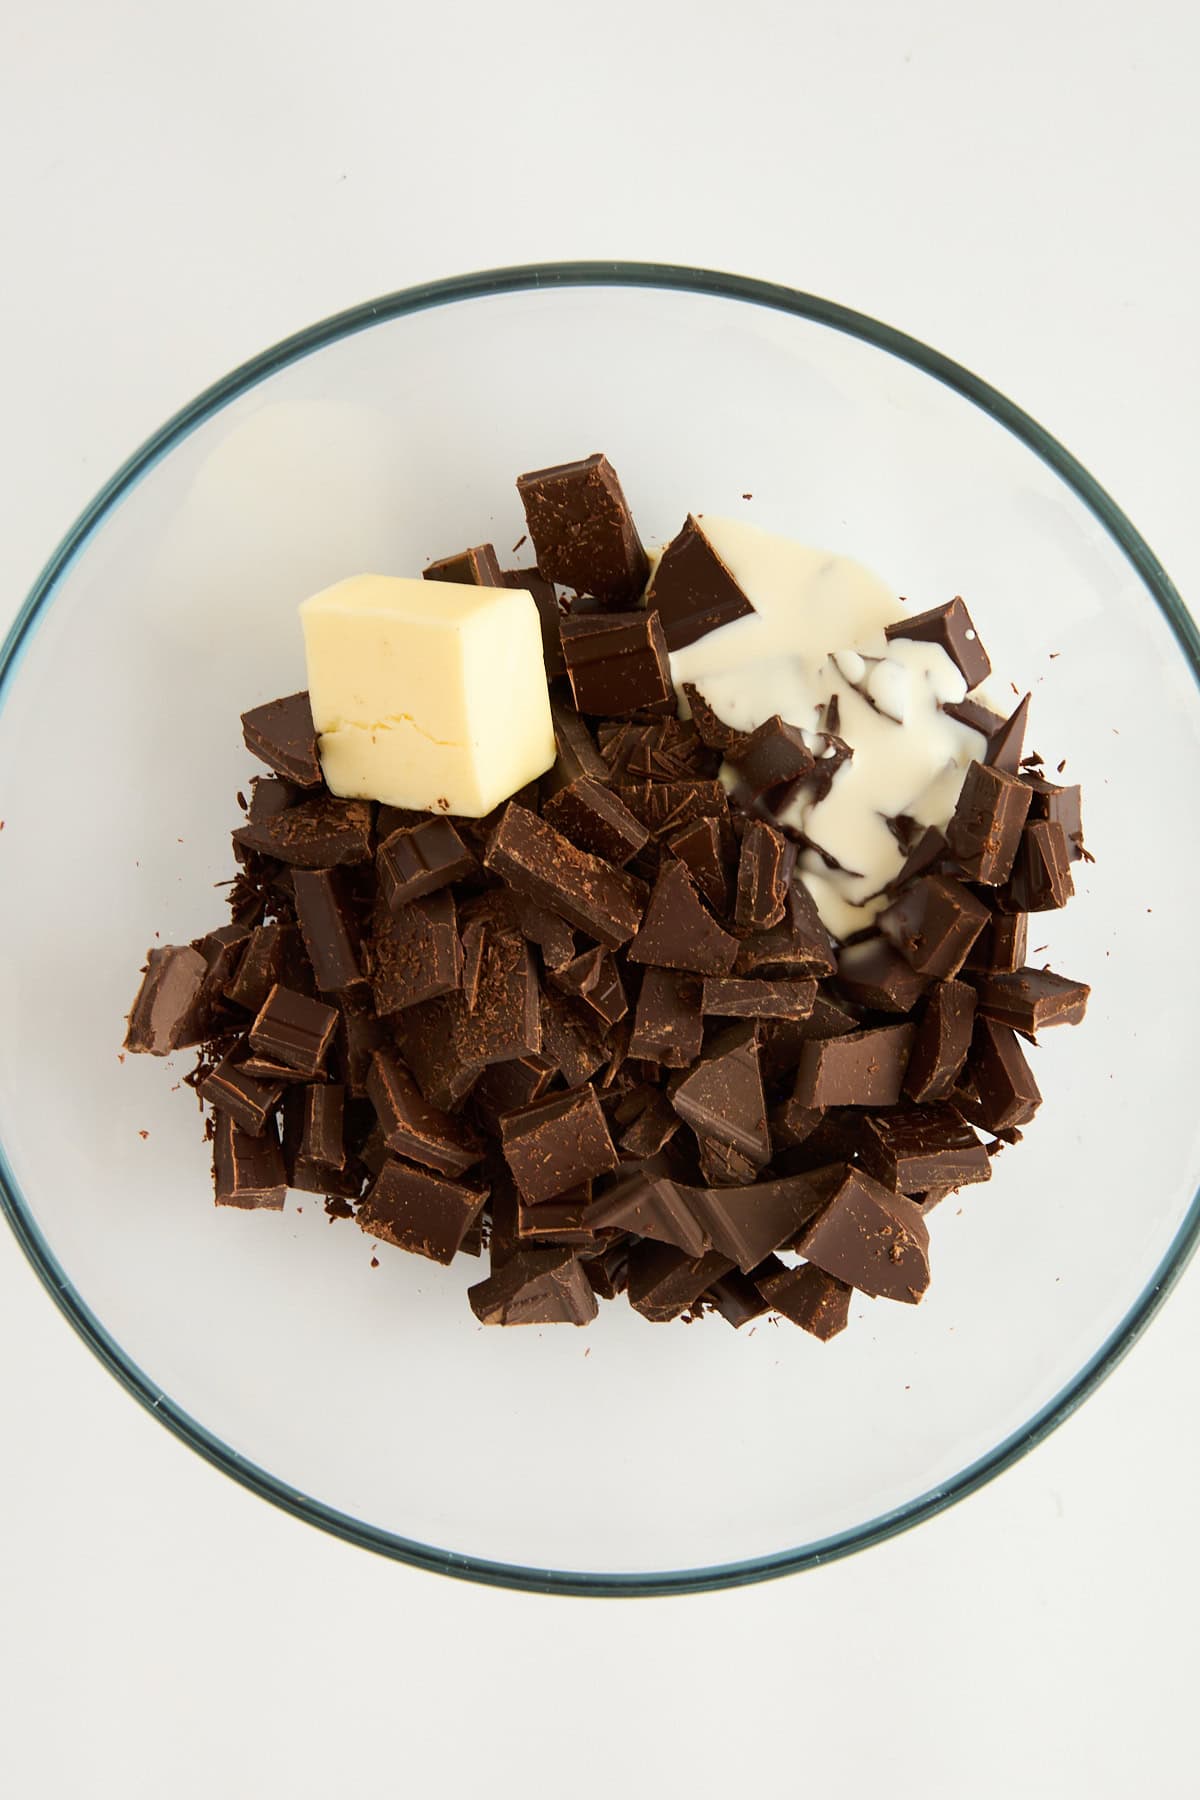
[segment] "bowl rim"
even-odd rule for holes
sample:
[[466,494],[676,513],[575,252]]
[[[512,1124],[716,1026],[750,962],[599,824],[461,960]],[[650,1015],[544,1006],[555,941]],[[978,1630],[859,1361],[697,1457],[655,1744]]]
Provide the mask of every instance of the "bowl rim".
[[[1200,631],[1158,558],[1115,501],[1071,453],[1019,406],[972,372],[906,333],[831,300],[785,286],[709,269],[643,262],[565,261],[485,270],[417,285],[356,305],[292,334],[236,368],[177,412],[118,468],[68,530],[32,587],[0,648],[0,708],[5,703],[27,648],[66,570],[123,496],[194,429],[279,370],[333,343],[382,323],[440,306],[525,291],[589,287],[665,289],[741,302],[813,321],[891,354],[960,394],[1016,437],[1069,486],[1122,551],[1164,616],[1199,687]],[[941,1512],[1003,1472],[1055,1430],[1100,1384],[1139,1338],[1182,1273],[1200,1238],[1200,1197],[1197,1193],[1156,1271],[1119,1324],[1063,1389],[1020,1427],[946,1483],[857,1527],[789,1550],[719,1565],[654,1572],[572,1571],[510,1564],[441,1549],[358,1520],[289,1485],[232,1449],[174,1402],[126,1355],[70,1281],[36,1223],[0,1143],[0,1205],[23,1251],[54,1301],[86,1344],[128,1392],[190,1448],[235,1480],[283,1510],[346,1541],[429,1571],[505,1588],[580,1596],[649,1596],[701,1592],[742,1585],[811,1568],[877,1544]]]

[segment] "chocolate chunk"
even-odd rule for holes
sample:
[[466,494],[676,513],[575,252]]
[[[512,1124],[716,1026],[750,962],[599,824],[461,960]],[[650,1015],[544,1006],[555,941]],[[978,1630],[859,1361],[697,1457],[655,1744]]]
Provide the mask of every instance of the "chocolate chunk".
[[529,592],[537,608],[542,638],[544,664],[547,678],[551,680],[566,673],[560,634],[561,625],[564,614],[553,583],[542,576],[536,567],[503,571],[503,582],[505,586]]
[[639,1158],[653,1157],[663,1150],[666,1145],[680,1128],[681,1122],[665,1095],[656,1093],[622,1133],[619,1140],[621,1150],[630,1157]]
[[427,580],[490,587],[498,587],[507,585],[492,544],[486,543],[434,561],[423,570],[423,578]]
[[546,791],[552,791],[583,778],[605,783],[609,778],[609,768],[599,751],[586,724],[573,709],[552,701],[551,714],[557,752],[556,762],[544,781]]
[[1013,973],[991,973],[977,976],[975,985],[980,1013],[1035,1040],[1039,1030],[1058,1024],[1077,1024],[1084,1018],[1090,993],[1089,985],[1043,970],[1022,968]]
[[588,1281],[599,1298],[607,1300],[615,1300],[627,1288],[629,1248],[627,1240],[622,1238],[597,1254],[585,1254],[581,1259]]
[[338,1068],[344,1082],[352,1096],[361,1098],[365,1092],[373,1052],[385,1042],[385,1028],[375,1013],[369,995],[358,990],[339,995],[339,1019],[335,1042]]
[[213,1152],[215,1202],[219,1206],[278,1211],[283,1209],[286,1191],[286,1174],[277,1131],[273,1121],[268,1123],[260,1135],[251,1135],[239,1128],[227,1110],[217,1113]]
[[836,961],[832,941],[821,923],[811,896],[800,880],[791,885],[784,921],[771,930],[750,935],[738,947],[734,969],[735,975],[765,978],[826,977],[835,973]]
[[682,1251],[687,1256],[698,1258],[708,1250],[710,1241],[703,1213],[703,1195],[699,1190],[682,1186],[672,1179],[661,1156],[645,1159],[637,1169],[624,1171],[616,1184],[594,1199],[585,1216],[592,1229],[618,1228]]
[[797,1247],[801,1256],[828,1274],[870,1296],[912,1303],[920,1300],[929,1283],[928,1229],[918,1208],[907,1199],[884,1188],[862,1170],[847,1169],[832,1199],[806,1232]]
[[1024,913],[996,913],[991,916],[989,922],[969,953],[964,966],[967,971],[980,970],[1011,973],[1023,966],[1027,957],[1028,919]]
[[649,841],[649,831],[628,808],[613,790],[589,778],[580,778],[560,789],[544,804],[542,817],[551,825],[583,850],[617,866],[627,864]]
[[816,980],[806,979],[769,981],[732,977],[710,977],[703,982],[702,1009],[704,1014],[739,1018],[796,1020],[810,1016],[817,992]]
[[485,1325],[511,1326],[568,1323],[579,1326],[589,1324],[599,1311],[596,1295],[585,1267],[570,1249],[523,1249],[511,1256],[501,1268],[467,1290],[467,1298],[476,1317]]
[[296,1070],[308,1077],[315,1075],[322,1067],[337,1024],[337,1013],[334,1008],[277,984],[269,993],[248,1033],[250,1046],[259,1056]]
[[1061,826],[1067,837],[1070,861],[1078,861],[1087,857],[1083,836],[1081,812],[1081,790],[1079,786],[1057,786],[1035,774],[1024,772],[1021,778],[1031,791],[1030,821],[1044,819]]
[[936,982],[930,990],[919,1019],[904,1080],[904,1090],[913,1101],[922,1104],[949,1098],[966,1061],[970,1047],[976,1004],[975,990],[967,983],[955,980]]
[[728,758],[734,764],[743,783],[757,796],[775,787],[799,780],[812,772],[815,759],[799,728],[785,723],[779,715],[773,715],[741,742],[730,748]]
[[314,1073],[294,1067],[272,1057],[254,1054],[244,1056],[238,1065],[243,1074],[255,1080],[268,1085],[280,1084],[290,1088],[300,1088],[311,1080],[324,1081],[326,1076],[323,1070]]
[[357,1222],[365,1233],[442,1264],[451,1263],[468,1229],[478,1220],[489,1190],[458,1182],[390,1157],[384,1164],[357,1212]]
[[706,974],[729,974],[738,954],[738,941],[719,926],[705,908],[682,863],[670,861],[660,870],[640,928],[628,952],[630,961]]
[[634,612],[563,618],[560,630],[563,653],[577,708],[582,713],[613,717],[628,716],[636,712],[674,712],[675,704],[667,647],[657,612],[641,610]]
[[1012,911],[1027,913],[1059,909],[1067,904],[1075,890],[1070,868],[1070,851],[1065,831],[1059,823],[1039,819],[1025,826],[1006,891],[999,899],[999,904]]
[[737,1026],[721,1034],[671,1096],[676,1110],[700,1137],[711,1136],[729,1144],[759,1166],[768,1161],[771,1149],[754,1026]]
[[487,932],[474,1009],[470,1008],[456,995],[452,1007],[455,1052],[464,1064],[483,1066],[541,1052],[542,1042],[539,986],[530,948],[522,936],[510,929],[492,929]]
[[986,759],[987,764],[1005,773],[1016,776],[1019,772],[1024,742],[1031,696],[1027,693],[1009,717],[990,735]]
[[968,690],[977,687],[991,673],[991,663],[978,637],[967,609],[960,596],[950,602],[885,626],[885,637],[889,642],[898,638],[929,642],[939,645],[954,663],[963,677]]
[[150,948],[143,979],[129,1016],[124,1046],[127,1051],[164,1056],[176,1050],[203,1041],[206,1027],[197,1010],[208,972],[207,958],[196,948],[190,945]]
[[694,778],[713,778],[720,766],[720,755],[704,745],[692,720],[682,720],[672,715],[641,726],[626,725],[620,729],[625,742],[616,757],[605,754],[615,776],[630,781],[684,782]]
[[598,947],[577,958],[552,974],[550,979],[565,993],[578,997],[587,1013],[591,1014],[601,1027],[613,1027],[628,1011],[628,1002],[618,967],[611,953]]
[[864,1168],[886,1187],[910,1195],[943,1185],[953,1188],[990,1179],[992,1165],[985,1149],[973,1130],[951,1106],[916,1106],[894,1112],[870,1115],[863,1120],[859,1136],[859,1153]]
[[248,820],[253,823],[275,817],[298,803],[302,796],[302,789],[298,784],[280,777],[256,777],[251,780],[251,798],[247,813]]
[[397,1013],[455,990],[460,985],[463,959],[453,895],[442,889],[393,913],[381,896],[377,898],[373,914],[366,968],[377,1012],[382,1015]]
[[696,1151],[701,1183],[707,1188],[740,1187],[754,1182],[759,1171],[756,1162],[729,1144],[712,1137],[702,1137],[697,1140]]
[[967,1121],[992,1133],[1026,1125],[1041,1105],[1041,1094],[1014,1031],[983,1015],[977,1018],[964,1080],[955,1095],[954,1104]]
[[[823,1109],[803,1106],[792,1097],[788,1097],[770,1113],[770,1127],[772,1143],[776,1150],[797,1147],[811,1137],[824,1117]],[[765,1063],[765,1059],[760,1055],[760,1063]]]
[[958,703],[943,703],[941,709],[946,715],[975,731],[988,740],[1006,724],[1004,717],[979,701],[969,697]]
[[727,914],[731,904],[731,884],[721,824],[715,817],[702,817],[676,829],[667,836],[667,846],[685,866],[699,891],[718,914]]
[[772,1309],[822,1341],[827,1341],[841,1332],[848,1322],[853,1287],[807,1262],[798,1268],[781,1270],[757,1281],[759,1291]]
[[838,984],[852,1000],[878,1011],[900,1014],[910,1013],[927,985],[926,980],[880,936],[845,947],[838,956],[837,975]]
[[[734,1328],[738,1329],[764,1315],[769,1309],[755,1281],[735,1269],[715,1280],[702,1298],[701,1305],[718,1313]],[[776,1266],[776,1259],[771,1259],[771,1267]]]
[[991,886],[1001,885],[1011,873],[1031,800],[1030,791],[1018,778],[974,761],[968,768],[958,801],[946,833],[949,852],[969,879]]
[[759,932],[771,929],[783,919],[789,894],[791,873],[795,855],[794,848],[779,831],[762,821],[750,821],[742,838],[738,870],[735,909],[735,923],[741,932]]
[[[935,827],[926,827],[911,838],[904,862],[899,872],[887,885],[887,893],[898,894],[912,881],[925,874],[944,859],[946,852],[946,841],[944,835]],[[898,821],[889,819],[889,823],[894,828]]]
[[947,979],[957,974],[971,948],[991,918],[988,909],[965,886],[947,876],[924,875],[909,885],[876,920],[877,927],[919,975]]
[[541,573],[552,580],[614,606],[637,604],[647,580],[649,564],[615,471],[601,453],[582,460],[522,474],[516,481]]
[[807,1041],[801,1051],[793,1097],[798,1104],[807,1107],[853,1106],[891,1106],[900,1100],[902,1085],[915,1028],[910,1022],[858,1031],[840,1036]]
[[284,1091],[282,1082],[264,1083],[249,1076],[227,1056],[200,1084],[197,1091],[202,1102],[226,1113],[241,1130],[251,1136],[258,1136],[263,1132],[277,1107]]
[[339,992],[363,979],[358,959],[359,935],[356,917],[339,870],[314,870],[296,869],[293,882],[297,919],[318,989],[323,992]]
[[471,874],[478,866],[449,819],[432,816],[416,827],[394,831],[380,846],[377,857],[380,886],[389,907],[396,912],[410,902]]
[[580,1250],[594,1248],[617,1234],[608,1232],[602,1234],[589,1229],[585,1223],[585,1216],[591,1203],[591,1183],[585,1184],[553,1200],[536,1205],[529,1205],[518,1197],[517,1214],[517,1246],[532,1244],[543,1246],[571,1247]]
[[699,818],[709,817],[727,823],[729,812],[728,796],[718,780],[692,779],[681,782],[622,783],[618,791],[623,802],[655,837],[667,838]]
[[299,956],[298,936],[294,929],[280,922],[255,927],[242,953],[234,976],[225,989],[228,1000],[249,1011],[258,1012],[272,986],[285,979]]
[[251,709],[242,715],[243,736],[247,748],[263,762],[300,788],[321,787],[323,780],[316,735],[307,692],[301,692]]
[[824,1195],[807,1177],[800,1175],[738,1187],[709,1188],[704,1191],[702,1214],[713,1246],[732,1259],[746,1274],[756,1267],[770,1252],[798,1238],[825,1205]]
[[706,536],[701,523],[690,513],[681,531],[664,550],[646,597],[646,607],[659,610],[669,649],[677,652],[722,625],[754,611],[752,604]]
[[568,1088],[579,1088],[602,1068],[606,1059],[606,1049],[599,1036],[570,1005],[558,996],[543,994],[541,1002],[540,1020],[542,1037],[542,1055],[561,1076]]
[[555,912],[548,911],[511,888],[498,887],[491,890],[466,913],[468,919],[483,918],[491,921],[493,927],[511,926],[539,949],[546,969],[552,973],[564,968],[577,957],[575,933],[569,924]]
[[582,851],[551,826],[516,804],[509,804],[492,834],[484,856],[485,866],[535,902],[558,913],[609,949],[616,949],[636,932],[642,909],[619,874],[608,865]]
[[463,1175],[483,1158],[483,1145],[461,1120],[427,1103],[411,1075],[390,1052],[381,1049],[374,1054],[366,1088],[380,1122],[386,1147],[397,1155],[447,1176]]
[[469,1012],[474,1010],[478,1002],[488,930],[487,920],[479,919],[463,927],[460,935],[463,948],[463,966],[460,986],[463,1003]]
[[629,1253],[628,1290],[631,1305],[649,1321],[663,1323],[680,1316],[692,1306],[711,1285],[733,1267],[731,1260],[714,1249],[698,1257],[690,1257],[682,1250],[646,1239],[633,1245]]
[[732,727],[721,720],[697,687],[685,682],[682,690],[693,723],[704,744],[728,757],[733,757],[746,743],[750,734]]
[[314,869],[365,862],[370,860],[372,809],[369,801],[338,799],[325,794],[305,801],[272,818],[245,825],[232,833],[235,844],[273,858],[289,866]]
[[552,1094],[500,1118],[502,1151],[521,1195],[531,1204],[550,1199],[586,1180],[615,1170],[620,1162],[593,1086],[585,1085],[563,1094]]
[[[478,1084],[473,1101],[493,1135],[498,1135],[500,1115],[518,1109],[541,1097],[550,1085],[557,1071],[556,1064],[543,1054],[538,1056],[520,1058],[489,1067]],[[543,1017],[543,1043],[546,1039],[545,1022]]]
[[303,1090],[303,1112],[300,1156],[303,1161],[331,1173],[342,1170],[347,1162],[344,1138],[344,1113],[345,1091],[340,1083],[311,1084]]
[[673,1068],[688,1068],[699,1056],[703,1039],[703,1026],[700,984],[693,976],[672,969],[651,967],[646,970],[638,999],[630,1051],[632,1055]]

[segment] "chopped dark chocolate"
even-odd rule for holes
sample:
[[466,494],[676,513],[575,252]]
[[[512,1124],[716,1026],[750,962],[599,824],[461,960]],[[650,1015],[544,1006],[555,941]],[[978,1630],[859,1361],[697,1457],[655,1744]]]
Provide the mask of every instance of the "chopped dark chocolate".
[[630,1247],[627,1285],[630,1302],[634,1309],[653,1322],[665,1322],[678,1317],[688,1310],[714,1282],[730,1271],[734,1262],[715,1249],[693,1258],[671,1245],[644,1239]]
[[742,1018],[796,1020],[806,1018],[811,1014],[817,991],[817,983],[814,979],[766,980],[735,977],[708,977],[703,982],[701,1011],[706,1015]]
[[378,1014],[394,1014],[451,992],[460,986],[463,956],[453,896],[445,889],[404,906],[395,914],[379,894],[372,917],[366,968]]
[[426,580],[490,587],[498,587],[507,585],[492,543],[486,543],[434,561],[421,572]]
[[[824,1109],[805,1106],[796,1101],[794,1097],[788,1097],[771,1112],[769,1121],[773,1147],[776,1151],[797,1147],[811,1137],[824,1118]],[[760,1063],[766,1060],[760,1056]]]
[[681,530],[663,552],[646,597],[646,606],[659,610],[669,649],[675,651],[685,648],[718,627],[755,611],[751,602],[704,533],[702,523],[690,514]]
[[801,881],[795,881],[791,886],[784,920],[771,930],[753,934],[742,941],[738,947],[734,968],[735,975],[767,978],[814,977],[820,979],[834,974],[836,961],[832,942],[820,920],[810,894]]
[[992,914],[987,926],[973,945],[964,965],[964,970],[1012,973],[1023,966],[1027,957],[1028,919],[1025,913],[997,913]]
[[904,1079],[904,1092],[916,1103],[922,1105],[946,1099],[950,1096],[966,1061],[971,1042],[976,1003],[975,989],[965,982],[951,979],[936,982],[930,990],[920,1013]]
[[371,854],[372,805],[367,801],[338,799],[327,794],[306,800],[273,817],[238,828],[233,834],[234,842],[244,848],[273,858],[289,866],[315,869],[369,861]]
[[948,716],[978,733],[988,741],[1005,725],[1005,717],[977,700],[969,697],[958,703],[943,703],[941,710]]
[[322,1069],[337,1023],[337,1013],[334,1008],[277,984],[272,989],[249,1030],[249,1045],[260,1057],[275,1061],[310,1077]]
[[339,869],[304,870],[298,869],[294,872],[293,887],[297,919],[318,991],[338,993],[363,980],[359,960],[359,931],[356,916]]
[[538,612],[542,638],[544,664],[547,677],[550,681],[566,672],[560,635],[561,625],[564,614],[553,583],[542,576],[535,567],[503,571],[503,584],[510,588],[520,589],[530,593]]
[[228,1114],[242,1131],[252,1136],[260,1135],[273,1115],[284,1092],[284,1083],[264,1083],[250,1076],[227,1056],[198,1086],[197,1091],[202,1102]]
[[957,974],[976,940],[990,920],[989,909],[962,884],[947,876],[925,875],[910,883],[877,919],[877,927],[919,975],[946,979]]
[[320,787],[323,781],[317,741],[307,692],[301,692],[251,709],[242,715],[243,736],[247,748],[276,772],[302,789]]
[[697,687],[689,683],[683,683],[683,692],[692,720],[702,741],[709,747],[733,759],[748,741],[750,734],[729,726],[721,720]]
[[534,1204],[556,1197],[583,1181],[614,1171],[620,1162],[594,1088],[586,1084],[562,1094],[551,1094],[500,1118],[502,1152],[524,1200]]
[[219,1206],[232,1206],[244,1209],[281,1211],[284,1206],[287,1182],[278,1133],[272,1120],[259,1135],[251,1135],[238,1127],[228,1110],[217,1113],[213,1152],[215,1203]]
[[543,818],[581,849],[617,866],[624,866],[648,843],[650,834],[645,825],[633,814],[614,790],[591,779],[582,777],[559,789],[543,806]]
[[977,1018],[963,1082],[954,1095],[954,1104],[968,1122],[994,1134],[1029,1123],[1041,1104],[1041,1094],[1014,1031],[984,1015]]
[[784,722],[780,715],[773,715],[740,743],[729,748],[728,759],[734,764],[743,783],[757,796],[775,787],[801,779],[812,772],[815,759],[800,729]]
[[675,712],[675,703],[667,647],[657,611],[643,611],[564,617],[560,629],[562,649],[577,708],[582,713],[613,718],[644,712]]
[[650,1100],[621,1134],[619,1141],[621,1150],[630,1157],[639,1158],[653,1157],[663,1150],[667,1144],[681,1127],[681,1122],[665,1095],[655,1092]]
[[795,850],[779,831],[762,821],[753,820],[747,826],[742,839],[738,868],[735,907],[735,922],[740,932],[747,933],[767,931],[782,922],[788,901]]
[[415,827],[395,831],[381,844],[376,856],[381,889],[390,908],[397,911],[407,904],[471,874],[477,867],[476,859],[463,843],[452,823],[446,818],[434,816]]
[[756,1283],[738,1270],[732,1270],[715,1280],[702,1298],[701,1305],[718,1313],[736,1330],[764,1315],[770,1309]]
[[730,872],[720,820],[712,817],[702,817],[672,831],[666,838],[667,847],[685,866],[699,891],[718,914],[724,915],[730,910],[732,894]]
[[756,1284],[763,1298],[771,1308],[822,1341],[827,1341],[842,1331],[848,1323],[852,1287],[809,1262],[796,1268],[782,1268],[757,1279]]
[[356,1219],[363,1232],[445,1265],[450,1263],[459,1249],[466,1231],[478,1220],[489,1190],[462,1183],[390,1157],[384,1164],[357,1212]]
[[598,1032],[562,996],[546,993],[541,997],[540,1018],[542,1038],[542,1056],[562,1078],[568,1088],[579,1088],[604,1067],[607,1052]]
[[374,1054],[366,1088],[380,1122],[386,1147],[397,1155],[446,1175],[459,1176],[476,1165],[483,1158],[484,1146],[460,1119],[428,1104],[408,1070],[389,1052],[381,1049]]
[[199,1017],[198,1005],[208,971],[207,959],[195,946],[168,946],[149,950],[142,982],[129,1017],[124,1046],[127,1051],[165,1056],[178,1049],[202,1042],[206,1034],[205,1022]]
[[469,1012],[474,1010],[478,1002],[488,930],[488,922],[481,918],[464,926],[460,934],[463,950],[463,966],[460,986],[463,1003]]
[[551,700],[551,714],[557,752],[556,761],[551,771],[543,778],[547,793],[582,778],[605,782],[610,778],[608,765],[600,753],[586,723],[573,709]]
[[1025,771],[1021,778],[1031,791],[1030,821],[1044,819],[1061,826],[1067,837],[1070,861],[1086,860],[1087,854],[1084,844],[1081,811],[1081,790],[1079,786],[1058,786],[1033,773]]
[[510,803],[489,840],[484,859],[487,868],[536,902],[559,914],[609,949],[616,949],[635,934],[643,911],[618,873],[607,864],[577,848],[557,830],[522,807]]
[[1031,800],[1030,790],[1016,777],[974,761],[968,768],[946,835],[948,850],[967,878],[989,886],[998,886],[1010,877]]
[[743,1186],[755,1182],[759,1164],[731,1145],[713,1137],[697,1138],[696,1150],[700,1179],[706,1188]]
[[238,963],[235,975],[225,989],[228,1000],[248,1011],[258,1012],[270,989],[287,976],[299,953],[299,939],[295,929],[279,921],[254,928]]
[[726,793],[719,780],[694,778],[688,780],[667,782],[655,781],[622,783],[618,789],[620,797],[629,809],[656,838],[668,838],[697,819],[711,817],[720,823],[728,821],[729,805]]
[[597,947],[551,973],[551,981],[564,992],[578,997],[587,1013],[592,1014],[602,1027],[614,1026],[628,1011],[628,1002],[618,966],[612,953]]
[[569,1247],[518,1250],[486,1278],[468,1289],[467,1298],[476,1317],[485,1325],[543,1325],[559,1323],[585,1325],[595,1318],[598,1310],[596,1292],[588,1276],[589,1264],[583,1264]]
[[703,1196],[699,1190],[678,1184],[670,1175],[663,1158],[655,1154],[633,1169],[623,1169],[617,1182],[593,1200],[585,1216],[592,1229],[617,1228],[679,1249],[689,1256],[700,1257],[709,1247],[710,1241],[703,1211]]
[[908,1022],[863,1030],[840,1036],[810,1040],[802,1046],[793,1097],[799,1105],[816,1108],[835,1106],[889,1106],[898,1104],[915,1028]]
[[986,759],[987,764],[1009,775],[1017,775],[1020,769],[1031,696],[1027,693],[1007,719],[990,735]]
[[1062,824],[1039,818],[1025,826],[1006,890],[998,899],[999,904],[1015,912],[1032,913],[1058,909],[1066,905],[1075,892],[1070,867],[1070,848]]
[[826,1201],[822,1192],[803,1174],[776,1180],[766,1180],[742,1187],[707,1188],[703,1194],[702,1216],[713,1246],[729,1257],[747,1274],[771,1252],[795,1240],[818,1214]]
[[630,1043],[630,1054],[673,1068],[688,1068],[700,1054],[703,1038],[703,1025],[700,982],[693,976],[673,969],[651,967],[646,969],[637,1003],[633,1033]]
[[[500,1117],[505,1113],[516,1110],[541,1097],[549,1087],[557,1072],[556,1064],[544,1054],[516,1059],[489,1067],[483,1074],[473,1096],[473,1104],[478,1110],[492,1135],[498,1137]],[[543,1021],[543,1043],[547,1035]]]
[[919,1302],[929,1283],[928,1229],[919,1209],[905,1197],[888,1191],[863,1170],[847,1169],[836,1193],[797,1244],[800,1255],[830,1275],[868,1295],[910,1303]]
[[[946,852],[946,841],[942,832],[932,826],[921,830],[911,838],[904,862],[899,872],[888,884],[886,891],[893,894],[899,894],[909,882],[926,873],[944,859]],[[889,819],[889,824],[895,827],[897,821]]]
[[864,1168],[886,1187],[910,1196],[944,1184],[953,1188],[991,1178],[990,1158],[975,1132],[950,1105],[913,1107],[869,1115],[861,1123],[858,1151]]
[[521,474],[517,482],[540,572],[549,579],[613,606],[634,605],[641,596],[650,567],[615,471],[602,453],[581,460]]
[[992,973],[977,975],[974,983],[980,1014],[1035,1040],[1039,1030],[1058,1024],[1076,1025],[1084,1018],[1090,993],[1088,985],[1045,970],[1022,968],[1012,973]]
[[364,1095],[373,1052],[385,1042],[385,1028],[375,1013],[370,997],[364,990],[353,990],[339,995],[339,1018],[335,1043],[339,1072],[351,1096],[360,1098]]
[[975,629],[968,611],[960,596],[950,602],[886,626],[885,637],[889,642],[898,638],[929,642],[939,645],[956,665],[969,690],[978,686],[991,673],[991,663]]
[[927,985],[927,980],[881,936],[847,946],[838,956],[837,975],[838,986],[854,1001],[878,1011],[899,1014],[911,1012]]
[[468,1008],[460,996],[453,996],[452,1009],[455,1050],[462,1063],[483,1066],[539,1053],[542,1047],[539,985],[529,945],[520,934],[506,927],[487,931],[474,1008]]
[[706,974],[729,974],[738,955],[738,941],[719,926],[705,908],[683,864],[669,860],[660,871],[639,930],[628,952],[630,961]]
[[769,1160],[771,1147],[759,1064],[756,1030],[752,1024],[733,1027],[719,1036],[671,1095],[675,1109],[700,1137],[711,1136],[728,1143],[760,1167]]
[[344,1138],[344,1115],[345,1089],[340,1083],[311,1084],[303,1090],[303,1113],[300,1155],[305,1162],[331,1172],[342,1171],[346,1162],[346,1150]]

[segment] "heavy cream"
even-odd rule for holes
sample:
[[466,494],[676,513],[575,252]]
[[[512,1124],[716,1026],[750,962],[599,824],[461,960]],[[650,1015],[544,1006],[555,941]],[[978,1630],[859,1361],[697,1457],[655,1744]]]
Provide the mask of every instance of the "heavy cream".
[[967,766],[983,753],[983,737],[941,711],[942,704],[962,701],[967,691],[963,676],[941,645],[901,638],[887,641],[884,628],[905,618],[906,608],[886,583],[849,558],[806,547],[739,521],[705,516],[699,520],[705,535],[756,609],[670,656],[676,690],[692,683],[726,724],[750,731],[775,714],[817,738],[834,695],[838,703],[838,732],[854,753],[836,772],[824,798],[804,793],[779,816],[817,847],[801,851],[798,868],[828,930],[840,938],[866,927],[888,902],[882,891],[903,867],[904,853],[887,821],[901,815],[943,829],[950,820]]

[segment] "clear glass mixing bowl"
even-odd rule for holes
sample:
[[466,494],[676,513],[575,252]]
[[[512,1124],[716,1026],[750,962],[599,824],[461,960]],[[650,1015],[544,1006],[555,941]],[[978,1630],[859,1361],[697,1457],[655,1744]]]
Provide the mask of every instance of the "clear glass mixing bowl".
[[[602,1594],[700,1589],[798,1569],[878,1540],[969,1492],[1047,1433],[1096,1383],[1142,1328],[1195,1240],[1200,1159],[1200,967],[1178,949],[1192,940],[1198,853],[1189,831],[1200,752],[1197,632],[1162,570],[1126,518],[1064,449],[1000,394],[920,344],[828,302],[746,280],[685,269],[587,264],[492,272],[396,294],[326,322],[266,353],[193,402],[114,476],[53,557],[3,649],[0,1119],[4,1205],[24,1248],[69,1319],[128,1388],[195,1449],[272,1501],[351,1540],[436,1570],[532,1588]],[[477,1263],[439,1269],[328,1222],[314,1197],[293,1195],[283,1216],[216,1212],[195,1101],[174,1089],[189,1060],[118,1059],[124,1020],[147,944],[191,937],[221,921],[236,792],[254,768],[240,744],[239,711],[303,683],[297,600],[354,570],[416,571],[428,558],[489,537],[505,552],[523,533],[515,473],[599,449],[615,462],[647,538],[669,537],[689,509],[746,514],[768,528],[853,553],[922,606],[965,593],[999,671],[1034,690],[1032,745],[1084,783],[1087,839],[1096,856],[1068,913],[1036,919],[1032,945],[1095,988],[1086,1025],[1050,1034],[1035,1062],[1047,1103],[1023,1146],[1000,1157],[992,1180],[932,1215],[934,1285],[919,1309],[858,1300],[847,1333],[826,1347],[787,1325],[650,1327],[623,1305],[604,1307],[593,1329],[482,1330],[463,1300]]]

